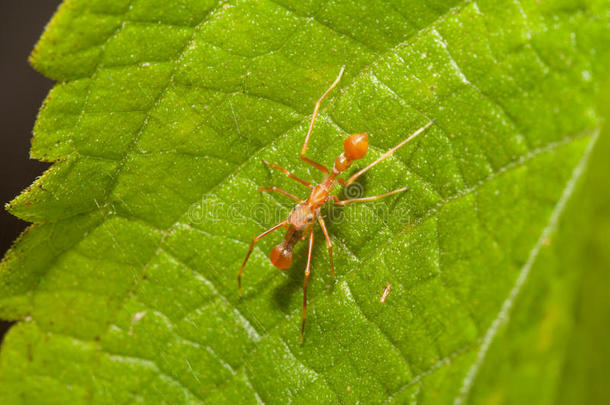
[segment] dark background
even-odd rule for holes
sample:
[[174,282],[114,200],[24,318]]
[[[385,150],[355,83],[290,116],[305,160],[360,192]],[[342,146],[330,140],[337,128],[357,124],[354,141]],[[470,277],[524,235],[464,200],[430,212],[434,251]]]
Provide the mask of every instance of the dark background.
[[[0,15],[2,23],[0,25],[0,138],[0,204],[4,204],[12,199],[33,182],[49,165],[28,158],[32,128],[39,108],[51,87],[53,82],[35,71],[27,61],[29,54],[60,2],[59,0],[0,0]],[[11,215],[3,209],[0,209],[0,258],[28,224]],[[0,340],[10,323],[0,321]]]

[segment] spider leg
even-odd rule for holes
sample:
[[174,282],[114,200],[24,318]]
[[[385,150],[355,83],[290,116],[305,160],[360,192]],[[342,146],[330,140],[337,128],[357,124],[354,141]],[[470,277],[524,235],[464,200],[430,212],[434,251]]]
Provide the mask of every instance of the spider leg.
[[297,203],[301,202],[301,199],[294,195],[281,189],[274,186],[270,186],[272,187],[265,187],[267,188],[260,187],[258,190],[261,192],[269,191],[272,192],[276,192],[285,196],[297,202]]
[[263,162],[268,166],[281,172],[287,176],[288,177],[304,185],[310,189],[312,189],[312,187],[311,183],[298,177],[284,168],[276,164],[267,161],[267,160],[263,159]]
[[317,169],[325,173],[329,173],[329,169],[325,166],[312,160],[305,156],[308,146],[309,141],[313,130],[315,121],[319,112],[320,107],[322,102],[328,95],[337,85],[341,78],[345,68],[345,66],[342,66],[338,76],[328,89],[327,89],[316,103],[315,105],[310,124],[304,143],[300,152],[300,159],[310,164]]
[[309,277],[310,273],[312,252],[313,248],[314,238],[314,233],[315,232],[311,231],[309,236],[308,251],[307,261],[304,278],[303,289],[303,307],[302,316],[301,339],[301,343],[305,342],[304,341],[304,334],[306,318],[307,300],[307,290]]
[[321,227],[325,237],[327,244],[329,256],[331,272],[333,279],[336,279],[335,275],[333,261],[333,245],[328,232],[324,219],[320,216],[318,216],[318,221]]
[[403,146],[410,141],[420,134],[433,124],[432,119],[426,124],[417,130],[412,134],[404,140],[397,145],[386,152],[375,161],[364,168],[357,172],[344,182],[346,186],[354,182],[356,179],[369,170],[387,158],[393,155],[396,150]]
[[249,250],[239,270],[238,275],[238,288],[240,296],[242,292],[241,283],[241,278],[246,264],[253,250],[255,243],[267,235],[280,228],[285,226],[287,220],[284,220],[252,239]]
[[354,203],[365,202],[370,202],[375,201],[394,194],[408,190],[408,187],[404,187],[380,195],[360,198],[356,198],[348,200],[341,200],[335,195],[330,196],[335,202],[338,206],[343,206]]

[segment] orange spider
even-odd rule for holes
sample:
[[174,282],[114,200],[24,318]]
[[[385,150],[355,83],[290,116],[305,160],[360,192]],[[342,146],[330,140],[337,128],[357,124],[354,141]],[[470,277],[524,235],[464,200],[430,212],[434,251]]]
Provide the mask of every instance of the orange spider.
[[365,202],[374,201],[407,190],[407,186],[377,196],[340,200],[337,196],[329,194],[338,183],[344,187],[350,185],[363,174],[390,156],[398,149],[407,143],[432,125],[433,121],[430,121],[397,145],[389,150],[372,163],[354,174],[346,180],[337,177],[350,167],[353,162],[364,157],[368,149],[368,133],[358,133],[348,136],[344,142],[344,152],[337,157],[331,171],[325,166],[312,160],[305,156],[310,138],[321,103],[339,82],[344,71],[342,67],[337,78],[319,99],[315,106],[307,135],[300,153],[300,158],[325,174],[321,183],[314,185],[296,176],[284,168],[270,162],[263,160],[266,165],[283,173],[288,177],[300,183],[311,190],[307,199],[303,200],[294,195],[274,186],[259,189],[259,191],[270,191],[279,193],[297,202],[287,219],[277,224],[254,238],[251,243],[249,250],[238,272],[238,287],[241,296],[241,278],[246,264],[253,250],[255,243],[267,235],[280,228],[287,228],[284,240],[273,248],[270,253],[271,263],[276,267],[283,270],[290,267],[292,260],[292,254],[295,244],[308,238],[308,252],[303,285],[303,303],[301,333],[301,342],[303,342],[306,317],[307,299],[307,288],[311,265],[311,260],[314,238],[313,226],[317,219],[324,234],[328,248],[332,276],[335,277],[332,255],[333,246],[324,220],[320,214],[321,207],[331,198],[339,207],[358,202]]

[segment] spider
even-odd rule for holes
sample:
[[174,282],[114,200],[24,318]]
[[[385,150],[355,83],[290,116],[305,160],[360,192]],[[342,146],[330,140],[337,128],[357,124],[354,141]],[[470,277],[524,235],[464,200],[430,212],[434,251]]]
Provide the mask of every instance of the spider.
[[258,188],[262,192],[276,192],[294,200],[297,204],[290,213],[288,218],[253,238],[248,251],[238,273],[238,288],[241,296],[241,278],[246,264],[257,242],[266,236],[280,228],[287,228],[286,233],[282,242],[271,249],[270,256],[271,263],[276,267],[283,270],[288,269],[291,265],[294,246],[299,242],[308,238],[308,251],[303,286],[303,299],[301,333],[301,342],[303,342],[306,318],[307,302],[307,289],[310,272],[312,252],[314,243],[314,225],[317,220],[325,237],[328,249],[331,273],[334,280],[335,276],[332,253],[333,247],[325,222],[320,213],[321,207],[330,199],[340,206],[362,202],[371,202],[407,190],[407,186],[380,195],[346,200],[341,200],[335,195],[329,194],[338,183],[344,187],[348,186],[369,170],[393,154],[398,149],[413,139],[433,124],[432,120],[427,123],[397,145],[386,152],[373,162],[364,168],[358,171],[346,180],[337,177],[350,167],[353,162],[364,157],[368,149],[368,133],[356,133],[348,136],[344,142],[344,152],[337,157],[331,170],[325,166],[307,157],[306,153],[311,136],[321,103],[338,84],[343,74],[345,66],[343,66],[335,80],[319,99],[315,105],[308,131],[300,153],[300,159],[324,173],[324,178],[319,184],[315,185],[294,175],[286,169],[263,159],[266,165],[281,172],[288,177],[298,182],[310,190],[308,198],[304,200],[275,186]]

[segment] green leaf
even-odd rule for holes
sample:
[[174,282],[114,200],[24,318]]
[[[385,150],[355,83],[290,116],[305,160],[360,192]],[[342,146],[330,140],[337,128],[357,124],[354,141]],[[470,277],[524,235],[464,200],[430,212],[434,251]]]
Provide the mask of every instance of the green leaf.
[[[68,0],[60,7],[31,56],[36,69],[59,82],[46,99],[35,127],[31,156],[55,163],[39,180],[7,206],[14,215],[34,223],[6,255],[0,269],[0,317],[18,321],[5,338],[0,357],[0,399],[5,403],[104,403],[139,402],[282,403],[293,402],[552,403],[558,391],[581,274],[578,265],[563,266],[576,224],[563,214],[576,212],[569,199],[578,192],[603,120],[595,102],[610,56],[610,5],[607,0],[523,2],[467,1],[352,1]],[[243,298],[238,297],[236,274],[252,237],[285,218],[292,204],[280,195],[259,194],[256,187],[274,185],[301,196],[307,190],[263,165],[263,157],[317,182],[321,174],[297,159],[315,102],[346,64],[346,74],[321,110],[308,154],[314,159],[331,165],[348,133],[368,131],[372,147],[360,168],[432,118],[433,127],[368,174],[359,185],[367,196],[409,185],[409,191],[371,204],[324,210],[335,247],[336,282],[332,281],[322,235],[316,232],[305,344],[299,338],[305,248],[300,245],[291,270],[282,273],[270,265],[267,254],[280,237],[277,233],[260,241],[245,270]],[[393,290],[383,305],[378,298],[388,282]]]

